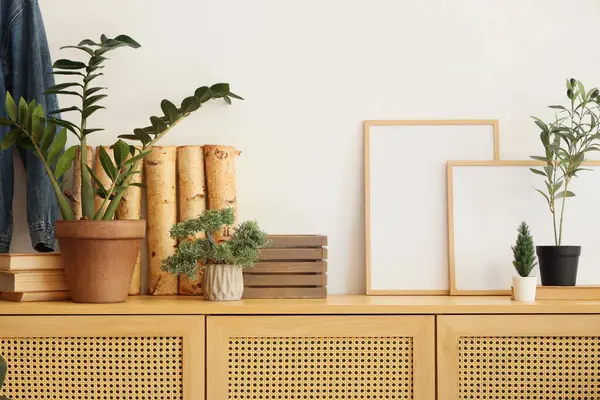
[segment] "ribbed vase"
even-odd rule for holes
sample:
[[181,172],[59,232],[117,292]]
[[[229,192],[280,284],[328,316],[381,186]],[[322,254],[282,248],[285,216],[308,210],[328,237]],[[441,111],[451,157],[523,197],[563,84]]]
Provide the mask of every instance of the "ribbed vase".
[[242,268],[231,265],[206,265],[203,276],[203,292],[206,300],[215,301],[232,301],[241,299],[244,291],[243,273]]

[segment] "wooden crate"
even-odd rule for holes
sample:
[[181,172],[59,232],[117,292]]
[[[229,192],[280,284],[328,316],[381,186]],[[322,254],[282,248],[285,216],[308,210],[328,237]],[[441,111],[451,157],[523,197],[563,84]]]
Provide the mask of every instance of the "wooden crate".
[[[536,291],[536,300],[600,300],[600,286],[539,286],[538,284]],[[514,301],[514,288],[511,287],[511,297]]]
[[322,246],[327,246],[327,237],[318,235],[271,235],[272,247],[260,251],[260,261],[255,267],[244,270],[244,298],[264,299],[271,298],[324,298],[328,295],[326,290],[327,280],[327,249]]

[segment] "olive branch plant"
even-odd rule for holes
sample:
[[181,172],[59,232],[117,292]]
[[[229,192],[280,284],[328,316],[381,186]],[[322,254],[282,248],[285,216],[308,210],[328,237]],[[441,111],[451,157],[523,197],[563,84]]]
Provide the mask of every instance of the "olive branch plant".
[[[114,164],[104,147],[99,147],[99,157],[102,168],[111,180],[110,187],[104,187],[92,169],[87,166],[87,136],[104,129],[88,127],[88,118],[105,107],[99,104],[107,96],[105,87],[93,86],[91,82],[103,75],[102,70],[108,52],[124,47],[136,49],[142,46],[126,34],[110,38],[103,34],[98,43],[87,38],[75,46],[64,46],[60,49],[77,49],[88,56],[86,61],[59,59],[53,65],[53,74],[71,77],[73,81],[57,84],[47,89],[45,93],[75,97],[79,105],[46,112],[35,100],[28,102],[22,97],[17,104],[10,93],[6,94],[6,110],[8,118],[0,117],[0,125],[12,126],[12,130],[5,136],[0,144],[3,151],[15,144],[34,151],[41,160],[54,189],[63,220],[75,220],[74,206],[67,195],[61,188],[65,174],[73,164],[77,153],[80,152],[81,200],[83,219],[106,220],[112,219],[123,196],[129,186],[141,184],[130,182],[132,175],[140,173],[140,163],[158,141],[185,118],[210,100],[222,98],[230,106],[233,99],[244,99],[231,92],[227,83],[218,83],[211,86],[202,86],[195,90],[194,94],[184,99],[179,108],[169,100],[162,100],[160,105],[164,116],[150,116],[150,126],[134,129],[132,134],[124,134],[111,146],[114,158]],[[80,114],[79,125],[56,116],[68,112]],[[79,143],[64,150],[67,139],[67,131],[76,136]],[[95,194],[104,199],[99,211],[95,211],[94,200]],[[139,142],[142,146],[129,144],[122,139]],[[97,186],[94,190],[92,182]]]
[[[536,125],[541,129],[540,138],[544,148],[544,156],[530,156],[535,160],[546,163],[542,168],[529,168],[533,173],[544,177],[546,193],[540,189],[534,189],[545,198],[552,216],[555,246],[562,245],[563,221],[567,198],[574,197],[575,193],[569,189],[572,179],[578,176],[578,172],[589,170],[581,165],[586,159],[586,153],[600,150],[598,144],[600,137],[600,92],[598,88],[593,88],[587,91],[581,81],[572,78],[566,80],[567,96],[570,103],[568,107],[560,105],[552,105],[548,107],[556,112],[553,122],[547,123],[536,117],[532,117]],[[557,200],[562,200],[560,204],[560,210],[557,210]]]

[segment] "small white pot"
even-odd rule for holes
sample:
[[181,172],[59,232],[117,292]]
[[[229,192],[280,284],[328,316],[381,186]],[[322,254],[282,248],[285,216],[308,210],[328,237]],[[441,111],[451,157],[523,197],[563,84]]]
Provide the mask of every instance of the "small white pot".
[[525,277],[517,276],[513,276],[512,280],[513,284],[514,296],[516,301],[527,302],[534,302],[536,297],[537,277],[533,276]]
[[206,300],[215,301],[224,301],[241,300],[244,290],[243,273],[242,268],[231,265],[206,265],[204,270],[203,279],[203,293]]

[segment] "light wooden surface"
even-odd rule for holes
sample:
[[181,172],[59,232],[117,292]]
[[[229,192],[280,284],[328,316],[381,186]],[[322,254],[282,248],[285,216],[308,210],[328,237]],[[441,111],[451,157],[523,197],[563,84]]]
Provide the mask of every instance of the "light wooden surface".
[[545,299],[550,300],[595,300],[600,301],[600,287],[596,286],[574,286],[570,287],[562,286],[538,286],[536,289],[536,299],[541,300]]
[[167,315],[171,314],[208,315],[325,314],[553,314],[600,314],[600,301],[539,300],[534,303],[524,303],[512,301],[509,296],[453,296],[372,296],[350,295],[333,295],[323,299],[290,299],[282,300],[252,299],[230,302],[209,302],[198,298],[186,296],[142,296],[130,297],[125,303],[115,304],[86,304],[67,302],[17,303],[0,301],[0,315],[95,315]]
[[[386,384],[403,391],[413,399],[430,400],[435,399],[435,374],[434,319],[430,316],[320,316],[316,317],[300,316],[254,317],[207,317],[207,399],[223,399],[232,398],[227,391],[231,380],[241,389],[240,398],[251,398],[252,390],[257,390],[258,394],[270,398],[271,385],[278,385],[288,392],[289,398],[301,398],[305,387],[312,386],[318,399],[360,399],[359,394],[353,390],[354,378],[371,384],[368,394],[375,395],[385,394],[389,389]],[[407,337],[408,346],[403,346],[401,350],[386,349],[387,342],[399,341]],[[267,366],[273,370],[264,380],[252,375],[258,365],[263,371]],[[353,379],[338,381],[327,377],[338,376],[342,371]],[[303,338],[312,339],[307,349]],[[246,342],[251,342],[247,354],[244,349]],[[391,369],[395,371],[393,376],[383,374]],[[290,367],[289,361],[290,356],[296,360]],[[233,355],[230,349],[231,345],[237,346]],[[371,340],[370,344],[355,338]],[[257,340],[260,344],[260,350],[254,344]],[[410,384],[412,369],[412,394]],[[319,383],[313,387],[312,381]],[[363,369],[363,363],[369,366]],[[400,376],[396,371],[403,371]]]
[[[564,346],[565,340],[575,342],[582,338],[600,336],[600,315],[496,315],[460,316],[437,316],[437,348],[438,400],[498,399],[489,393],[498,385],[496,378],[500,377],[506,394],[501,398],[513,398],[509,392],[511,386],[520,391],[534,385],[533,390],[545,389],[541,386],[548,383],[542,375],[540,382],[536,382],[540,375],[552,370],[555,378],[574,365],[570,360],[575,360],[578,353],[587,357],[591,348],[583,350],[571,345]],[[464,379],[463,386],[475,384],[477,392],[481,397],[474,397],[460,392],[459,379]],[[549,389],[546,393],[534,393],[531,398],[556,398],[555,389]],[[592,360],[588,359],[579,364],[579,368],[589,368],[585,364],[591,364],[592,369],[596,368]],[[574,393],[559,393],[565,398],[592,398],[578,396]],[[475,341],[461,347],[460,340],[475,337]],[[531,372],[528,381],[523,380],[523,371]],[[555,343],[547,338],[563,337]],[[483,360],[479,354],[482,350],[488,360]],[[578,374],[569,370],[568,374],[574,377]],[[554,365],[561,365],[558,370],[554,370]],[[565,388],[571,388],[570,384],[565,383]],[[564,353],[565,357],[556,356]],[[513,370],[520,373],[512,374]]]
[[[178,356],[182,358],[183,378],[183,398],[187,400],[204,400],[204,360],[205,318],[200,316],[71,316],[67,318],[60,316],[45,316],[25,317],[5,316],[0,318],[0,337],[21,339],[26,338],[58,338],[64,343],[52,349],[71,357],[77,354],[77,346],[65,338],[83,338],[104,337],[108,338],[131,337],[133,343],[138,338],[158,338],[174,337],[182,339],[182,353]],[[22,379],[27,379],[28,390],[35,386],[38,379],[41,384],[51,382],[55,373],[61,371],[60,364],[68,361],[59,356],[47,370],[42,371],[39,364],[46,364],[45,360],[48,356],[43,353],[32,355],[40,358],[40,363],[27,364],[27,375]],[[102,376],[80,376],[81,381],[73,389],[75,394],[87,379],[93,387],[94,382],[99,382],[109,373],[123,373],[118,362],[101,371]],[[152,356],[153,347],[141,349],[142,353],[128,353],[129,361],[120,362],[137,362],[134,357],[144,357],[140,364],[149,366],[152,360],[145,358]],[[59,397],[57,393],[45,393],[40,399],[71,399],[84,397]],[[122,391],[117,398],[148,399],[143,395],[136,396]],[[102,366],[103,359],[85,360],[90,363],[90,367]],[[36,379],[32,380],[30,376],[30,365],[36,365]],[[134,386],[141,384],[145,385],[150,383],[130,380]],[[165,364],[179,361],[164,359]],[[114,354],[110,357],[120,358],[123,354]],[[158,371],[147,370],[150,375]],[[141,392],[146,393],[147,388],[142,388]],[[156,378],[160,378],[157,373]]]
[[[365,194],[365,225],[366,287],[366,293],[370,295],[448,295],[450,290],[447,282],[441,287],[413,290],[407,288],[401,289],[389,288],[385,289],[381,288],[374,288],[372,275],[373,273],[372,260],[373,256],[371,236],[372,236],[371,227],[372,222],[371,207],[372,200],[371,195],[372,182],[371,181],[371,128],[380,126],[469,126],[488,125],[492,127],[493,143],[493,155],[489,154],[491,159],[500,160],[499,120],[475,119],[461,119],[459,120],[368,120],[364,121],[364,156],[365,166],[364,170]],[[445,262],[439,266],[445,271],[446,269]],[[433,277],[436,274],[428,274]]]

